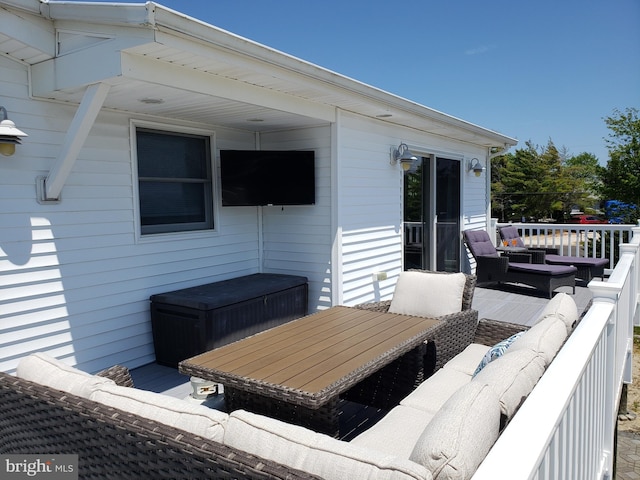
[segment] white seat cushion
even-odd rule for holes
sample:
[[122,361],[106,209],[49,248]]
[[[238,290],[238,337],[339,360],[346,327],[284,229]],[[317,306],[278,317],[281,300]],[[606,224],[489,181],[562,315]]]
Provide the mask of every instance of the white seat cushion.
[[466,278],[463,273],[446,274],[410,271],[400,272],[389,309],[390,313],[402,314],[433,318],[461,311],[462,307],[462,299]]
[[401,401],[399,404],[421,410],[432,415],[436,413],[444,404],[458,389],[471,381],[472,377],[465,373],[460,372],[454,369],[443,369],[439,370],[425,381],[417,388]]
[[415,445],[434,414],[403,405],[398,405],[391,410],[379,422],[350,441],[350,444],[377,451],[387,455],[392,455],[400,458],[409,459]]
[[223,441],[224,429],[228,418],[227,414],[207,407],[157,393],[114,385],[103,385],[96,387],[89,398],[94,401],[173,427],[190,432],[201,437],[219,442]]
[[477,382],[491,386],[498,397],[502,413],[510,419],[524,401],[544,372],[546,363],[538,353],[528,349],[514,351],[510,349],[506,354],[490,363],[475,376],[471,383]]
[[458,354],[444,365],[443,369],[450,370],[455,370],[468,375],[472,377],[480,362],[488,351],[489,351],[490,347],[485,345],[473,343],[466,347],[463,351]]
[[500,422],[500,412],[499,403],[495,393],[489,386],[473,381],[458,390],[434,417],[426,428],[416,444],[410,459],[427,467],[431,472],[435,480],[467,480],[472,476],[498,437]]
[[510,347],[508,351],[512,352],[524,349],[529,349],[538,353],[543,357],[547,366],[549,365],[563,344],[567,336],[567,332],[565,323],[554,315],[550,315],[542,319],[517,339]]
[[543,310],[538,320],[540,321],[548,316],[554,316],[563,321],[566,327],[568,336],[570,334],[578,319],[578,313],[576,304],[572,297],[566,293],[560,292],[555,295],[547,304]]
[[108,384],[115,385],[114,381],[107,378],[95,376],[68,365],[61,361],[45,353],[35,353],[22,359],[18,364],[16,375],[21,378],[55,389],[67,392],[84,398],[88,398],[96,386]]
[[285,423],[278,420],[237,409],[230,415],[224,437],[224,443],[248,453],[304,471],[328,480],[360,479],[379,480],[431,480],[432,476],[425,467],[408,460],[370,450],[317,433],[302,427]]

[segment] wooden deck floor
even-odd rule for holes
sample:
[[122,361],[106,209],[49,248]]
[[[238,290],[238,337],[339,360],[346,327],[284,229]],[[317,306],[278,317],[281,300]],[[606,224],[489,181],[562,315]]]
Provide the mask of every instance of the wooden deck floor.
[[[509,287],[503,285],[498,288],[476,288],[472,305],[479,313],[479,318],[485,318],[529,325],[533,324],[548,301],[547,297],[525,287]],[[139,388],[193,401],[190,397],[191,389],[188,377],[179,373],[176,369],[155,364],[150,364],[132,370],[131,374],[137,388]],[[364,429],[368,428],[387,412],[381,410],[356,404],[345,401],[340,425],[342,439],[348,440]],[[591,298],[591,292],[586,287],[577,287],[574,297],[580,313],[588,306]],[[224,395],[212,395],[203,403],[209,407],[225,411]],[[572,294],[571,288],[564,287],[557,290]]]

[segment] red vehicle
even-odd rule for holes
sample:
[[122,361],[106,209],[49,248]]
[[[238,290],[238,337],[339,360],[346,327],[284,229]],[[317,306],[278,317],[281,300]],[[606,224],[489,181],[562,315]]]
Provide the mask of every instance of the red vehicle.
[[569,219],[569,223],[590,224],[607,224],[608,221],[594,215],[586,215],[574,215]]

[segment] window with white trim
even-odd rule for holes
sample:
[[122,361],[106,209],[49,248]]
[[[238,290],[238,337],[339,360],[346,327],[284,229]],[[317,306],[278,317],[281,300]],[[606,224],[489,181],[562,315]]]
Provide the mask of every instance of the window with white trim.
[[136,133],[139,206],[142,235],[161,233],[213,229],[214,225],[213,216],[211,152],[210,137],[201,135],[171,132],[138,127]]

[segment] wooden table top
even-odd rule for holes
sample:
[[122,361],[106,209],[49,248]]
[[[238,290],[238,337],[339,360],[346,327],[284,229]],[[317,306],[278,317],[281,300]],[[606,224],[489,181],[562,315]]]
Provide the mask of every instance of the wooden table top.
[[183,373],[214,381],[246,391],[252,391],[284,400],[294,392],[309,406],[320,404],[341,393],[360,380],[414,348],[432,336],[442,322],[437,320],[387,313],[374,312],[348,307],[338,306],[296,320],[191,358],[180,363],[179,370]]

